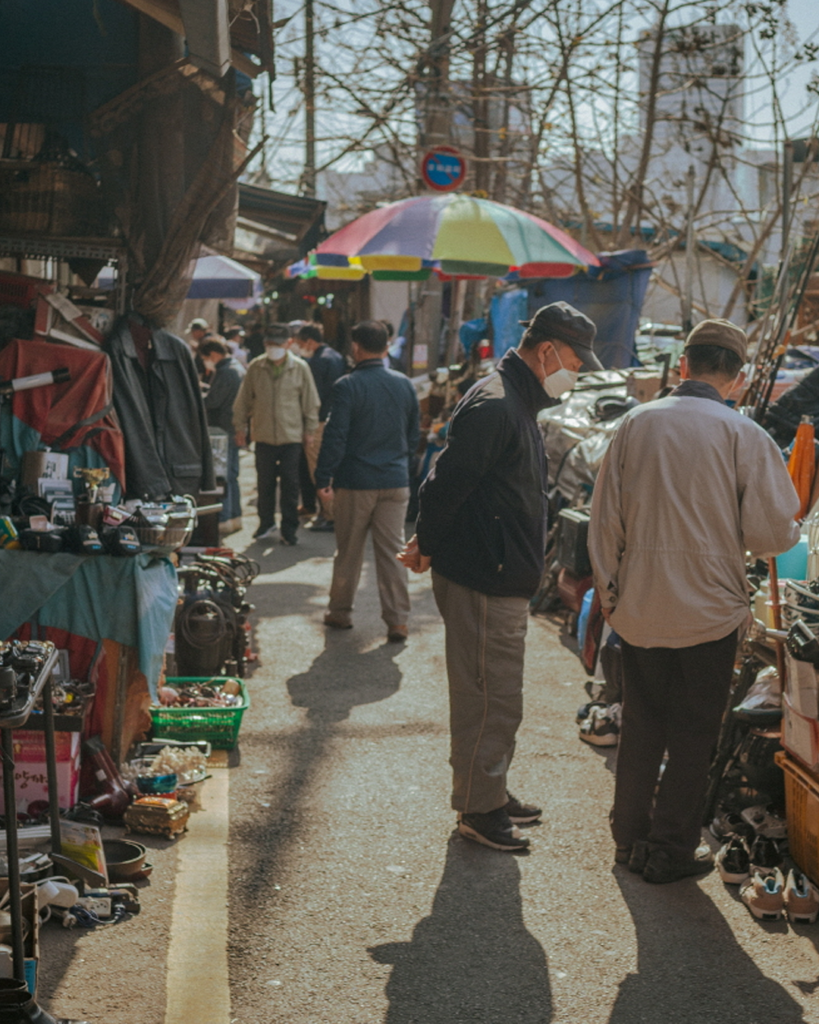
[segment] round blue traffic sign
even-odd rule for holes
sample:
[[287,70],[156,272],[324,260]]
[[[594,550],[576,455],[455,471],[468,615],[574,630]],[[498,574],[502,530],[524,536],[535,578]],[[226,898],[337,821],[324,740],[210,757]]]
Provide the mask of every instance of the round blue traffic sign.
[[438,191],[450,191],[459,187],[463,182],[466,176],[466,162],[463,156],[453,147],[445,146],[439,146],[428,151],[424,156],[421,162],[421,172],[423,180],[429,188]]

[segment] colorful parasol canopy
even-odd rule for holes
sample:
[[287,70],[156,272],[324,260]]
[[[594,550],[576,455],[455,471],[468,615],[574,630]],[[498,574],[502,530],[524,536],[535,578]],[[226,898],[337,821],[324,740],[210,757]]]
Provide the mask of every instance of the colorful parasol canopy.
[[531,214],[489,200],[451,192],[445,195],[414,197],[386,205],[360,217],[321,242],[310,261],[318,277],[331,277],[330,267],[354,278],[369,272],[376,278],[408,279],[426,277],[433,269],[443,275],[461,277],[503,276],[514,270],[523,278],[568,277],[581,268],[600,265],[597,257],[561,230]]

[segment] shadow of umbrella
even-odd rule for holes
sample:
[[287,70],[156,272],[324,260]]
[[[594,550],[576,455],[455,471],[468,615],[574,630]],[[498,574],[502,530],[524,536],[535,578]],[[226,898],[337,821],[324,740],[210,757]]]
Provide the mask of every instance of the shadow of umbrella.
[[444,872],[434,900],[431,915],[417,923],[411,941],[383,944],[367,950],[376,962],[394,966],[385,990],[390,1003],[384,1024],[541,1024],[551,1020],[551,997],[546,956],[539,942],[528,932],[523,922],[520,889],[520,870],[516,856],[495,853],[454,835],[449,841]]
[[[738,943],[723,915],[693,879],[662,886],[647,885],[637,876],[619,868],[613,872],[634,920],[638,949],[638,971],[623,978],[608,1024],[634,1024],[638,1021],[666,1021],[672,1024],[700,1024],[705,1020],[731,1024],[803,1024],[802,1008],[781,984],[766,976]],[[759,926],[771,933],[787,933],[786,922]]]

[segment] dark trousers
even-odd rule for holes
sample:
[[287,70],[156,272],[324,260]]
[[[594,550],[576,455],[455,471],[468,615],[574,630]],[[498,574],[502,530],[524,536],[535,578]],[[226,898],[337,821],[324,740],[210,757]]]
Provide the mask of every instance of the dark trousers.
[[302,448],[299,461],[299,475],[301,498],[301,503],[305,510],[312,512],[318,512],[316,490],[306,455]]
[[255,461],[257,476],[259,527],[262,531],[275,524],[277,486],[280,482],[281,536],[293,540],[298,527],[298,515],[299,477],[298,473],[299,457],[303,445],[297,443],[278,445],[272,445],[256,441],[255,446]]
[[[737,632],[731,634],[717,641],[677,649],[635,647],[622,640],[623,694],[622,718],[611,825],[616,845],[629,846],[643,839],[676,855],[688,856],[699,846],[708,773],[730,687],[737,646]],[[660,767],[666,750],[669,757],[654,799]]]
[[220,522],[225,522],[242,516],[239,482],[240,461],[239,450],[232,436],[228,436],[228,445],[227,471],[225,483],[225,491],[222,504],[222,511],[219,517]]

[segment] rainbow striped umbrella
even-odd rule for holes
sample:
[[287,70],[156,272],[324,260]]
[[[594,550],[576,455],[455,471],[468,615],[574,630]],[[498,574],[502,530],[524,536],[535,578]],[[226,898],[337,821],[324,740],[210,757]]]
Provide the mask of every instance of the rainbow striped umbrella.
[[376,279],[424,279],[433,270],[452,277],[501,277],[514,270],[521,278],[568,277],[579,269],[600,265],[597,257],[561,230],[531,214],[488,200],[457,193],[441,195],[413,197],[378,208],[348,224],[320,244],[310,261],[319,277],[332,277],[334,269],[352,277],[371,273]]

